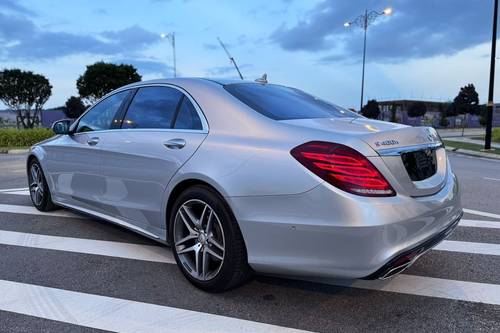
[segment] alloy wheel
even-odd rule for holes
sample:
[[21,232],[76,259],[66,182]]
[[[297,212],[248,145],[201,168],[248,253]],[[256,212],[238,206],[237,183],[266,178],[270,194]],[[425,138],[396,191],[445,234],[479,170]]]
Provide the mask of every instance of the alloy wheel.
[[41,206],[44,196],[44,182],[42,172],[40,167],[37,163],[33,163],[30,168],[30,182],[29,186],[30,194],[31,198],[36,206]]
[[212,208],[208,204],[201,200],[197,199],[192,199],[184,203],[178,210],[175,217],[173,229],[173,237],[175,250],[180,261],[187,272],[194,278],[201,281],[207,281],[215,277],[219,272],[224,262],[225,254],[225,241],[223,228],[218,216]]

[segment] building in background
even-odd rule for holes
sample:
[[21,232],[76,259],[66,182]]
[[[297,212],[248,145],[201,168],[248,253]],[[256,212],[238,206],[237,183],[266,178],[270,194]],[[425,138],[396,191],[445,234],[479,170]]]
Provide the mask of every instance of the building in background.
[[[64,107],[53,108],[45,109],[41,111],[38,117],[38,123],[40,127],[50,128],[54,122],[58,120],[67,118],[64,112]],[[15,111],[9,109],[0,110],[0,127],[17,127],[17,115]]]
[[[397,122],[413,126],[427,126],[440,127],[441,113],[447,109],[450,102],[444,102],[412,100],[387,100],[385,101],[379,101],[380,114],[378,119],[386,121],[391,121],[393,118],[393,108],[395,108],[395,117]],[[455,116],[448,116],[448,128],[461,127],[473,128],[482,127],[479,115],[469,115],[465,118],[462,114]],[[413,103],[422,101],[425,105],[427,110],[424,116],[420,117],[408,117],[408,110]],[[500,103],[495,105],[495,109],[493,117],[493,126],[500,127]]]
[[62,119],[66,119],[67,117],[64,112],[64,107],[59,107],[55,108],[45,109],[41,112],[41,126],[43,127],[50,128],[54,122]]

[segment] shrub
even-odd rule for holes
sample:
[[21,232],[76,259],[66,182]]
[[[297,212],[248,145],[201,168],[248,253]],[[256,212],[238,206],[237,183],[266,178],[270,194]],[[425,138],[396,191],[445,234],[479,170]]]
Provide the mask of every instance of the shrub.
[[26,129],[20,130],[13,128],[5,128],[0,130],[0,147],[25,147],[30,146],[36,143],[52,137],[54,134],[52,130],[44,128]]
[[496,142],[500,142],[500,127],[496,127],[498,128],[494,128],[492,132],[492,140]]

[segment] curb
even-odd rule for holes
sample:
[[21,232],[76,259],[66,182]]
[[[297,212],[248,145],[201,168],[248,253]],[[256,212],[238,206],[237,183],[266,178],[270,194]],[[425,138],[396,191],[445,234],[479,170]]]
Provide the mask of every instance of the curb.
[[447,146],[444,148],[448,151],[452,151],[453,152],[471,156],[487,158],[493,159],[500,160],[500,155],[484,152],[479,152],[471,150],[464,149],[452,147],[453,146]]
[[31,150],[27,149],[12,149],[6,150],[8,149],[1,149],[0,147],[0,154],[22,154],[27,153]]

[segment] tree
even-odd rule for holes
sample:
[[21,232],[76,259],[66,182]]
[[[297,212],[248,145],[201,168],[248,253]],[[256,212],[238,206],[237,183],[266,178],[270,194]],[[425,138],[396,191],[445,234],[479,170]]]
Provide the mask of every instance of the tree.
[[379,105],[378,102],[374,99],[368,101],[366,105],[362,107],[361,114],[366,117],[373,119],[377,119],[380,113]]
[[79,97],[72,96],[66,101],[65,105],[64,112],[67,117],[73,119],[77,118],[84,112],[86,108],[82,101]]
[[79,77],[76,83],[78,91],[80,96],[91,104],[92,104],[105,95],[113,90],[130,83],[141,81],[141,77],[134,66],[125,64],[118,65],[110,63],[106,63],[101,61],[87,66],[84,74]]
[[417,102],[413,102],[409,105],[408,110],[407,112],[409,117],[420,117],[424,116],[427,111],[427,107],[425,103],[421,101],[415,101]]
[[467,123],[467,114],[477,114],[481,111],[478,106],[479,104],[479,98],[477,93],[473,84],[468,84],[467,86],[461,87],[459,93],[454,99],[453,103],[455,108],[455,113],[463,115],[462,136]]
[[6,70],[0,71],[0,100],[8,107],[16,111],[17,115],[18,127],[20,123],[23,128],[33,128],[39,121],[38,117],[41,111],[43,106],[47,101],[51,95],[52,87],[47,78],[42,75],[36,74],[30,71],[22,71],[19,69]]
[[459,93],[454,99],[453,103],[454,103],[457,114],[478,114],[480,110],[478,109],[479,101],[478,93],[477,93],[473,84],[468,84],[467,86],[461,87]]

